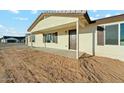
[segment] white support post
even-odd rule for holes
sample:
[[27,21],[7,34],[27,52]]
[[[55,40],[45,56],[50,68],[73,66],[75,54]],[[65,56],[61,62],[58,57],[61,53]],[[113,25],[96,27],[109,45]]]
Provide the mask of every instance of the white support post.
[[32,36],[32,32],[30,37],[31,41],[31,47],[33,47]]
[[76,26],[76,59],[80,58],[79,57],[79,21],[77,19]]

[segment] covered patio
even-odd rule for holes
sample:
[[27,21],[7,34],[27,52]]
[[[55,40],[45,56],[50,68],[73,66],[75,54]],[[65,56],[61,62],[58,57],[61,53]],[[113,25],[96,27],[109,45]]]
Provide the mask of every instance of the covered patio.
[[78,17],[64,17],[52,16],[47,18],[46,18],[41,21],[32,29],[32,33],[30,34],[36,34],[34,33],[43,32],[41,33],[47,32],[58,29],[64,28],[75,27],[76,29],[76,50],[63,50],[53,49],[47,48],[45,45],[45,47],[40,49],[39,47],[39,49],[43,51],[48,52],[59,54],[64,56],[65,55],[68,57],[73,58],[77,57],[75,58],[78,59],[80,55],[79,50],[79,26],[84,27],[85,27],[85,23],[81,22],[80,22]]

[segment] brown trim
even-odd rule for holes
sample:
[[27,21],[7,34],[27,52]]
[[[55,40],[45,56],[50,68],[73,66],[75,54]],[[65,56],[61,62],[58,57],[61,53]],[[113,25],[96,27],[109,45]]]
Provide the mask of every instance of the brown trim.
[[122,21],[124,21],[124,14],[120,14],[120,15],[113,16],[100,19],[94,21],[96,21],[96,24],[102,24],[115,22]]
[[95,21],[91,21],[91,20],[86,10],[86,14],[85,12],[84,16],[88,22],[88,23],[92,24],[90,23],[95,23]]
[[109,17],[98,19],[93,21],[95,21],[106,20],[107,19],[119,17],[124,17],[124,14],[119,14],[121,15],[117,15]]

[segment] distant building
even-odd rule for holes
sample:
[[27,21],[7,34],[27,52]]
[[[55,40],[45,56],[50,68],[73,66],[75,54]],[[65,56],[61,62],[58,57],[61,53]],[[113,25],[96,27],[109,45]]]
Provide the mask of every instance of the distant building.
[[24,43],[25,41],[25,37],[23,36],[24,37],[11,36],[3,36],[1,39],[1,43]]

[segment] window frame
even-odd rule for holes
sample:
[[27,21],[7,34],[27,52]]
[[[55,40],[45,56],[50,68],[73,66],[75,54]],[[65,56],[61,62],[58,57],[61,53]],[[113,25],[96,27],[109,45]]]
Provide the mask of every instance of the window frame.
[[[117,23],[118,27],[118,45],[107,45],[106,42],[106,36],[105,38],[106,35],[106,31],[105,33],[106,29],[104,32],[104,46],[117,46],[124,47],[124,45],[121,45],[120,42],[120,36],[121,32],[120,34],[121,28],[120,30],[120,25],[124,23],[124,21],[120,21],[116,22],[108,23],[97,25],[98,26],[104,26],[105,29],[105,26],[114,25],[116,25]],[[98,45],[96,46],[102,46],[100,45],[96,44]],[[96,31],[97,33],[97,30]]]
[[[108,24],[110,25],[106,25],[104,26],[105,32],[105,38],[104,42],[105,40],[105,45],[113,45],[111,46],[115,45],[113,46],[119,45],[119,30],[119,24]],[[112,25],[117,25],[118,27],[118,33],[117,31],[118,35],[118,39],[117,37],[118,41],[117,43],[118,43],[118,44],[113,44],[114,45],[110,44],[106,44],[106,34],[107,30],[106,32],[106,26],[114,26]]]
[[[43,43],[58,43],[58,32],[46,33],[43,34]],[[50,39],[50,42],[47,42],[47,38],[49,38]],[[54,41],[54,38],[57,39],[57,40]],[[57,34],[55,35],[55,34]],[[55,36],[54,36],[55,35]],[[57,36],[56,35],[57,35]],[[44,40],[45,39],[45,40]]]

